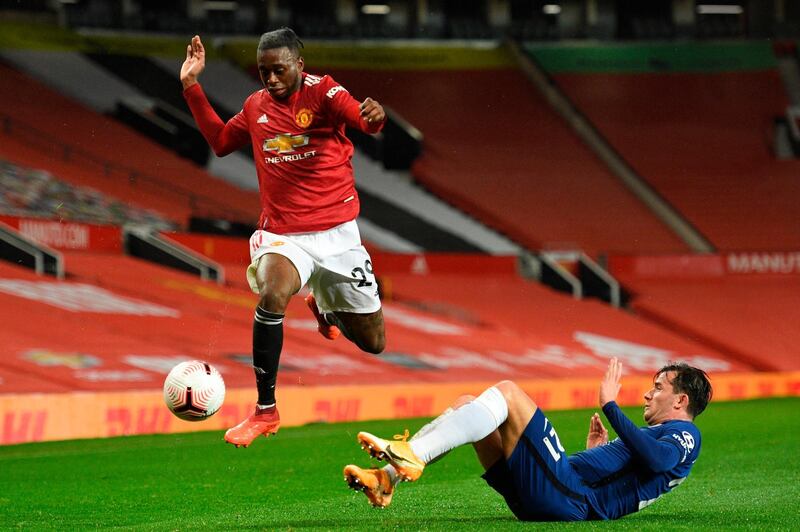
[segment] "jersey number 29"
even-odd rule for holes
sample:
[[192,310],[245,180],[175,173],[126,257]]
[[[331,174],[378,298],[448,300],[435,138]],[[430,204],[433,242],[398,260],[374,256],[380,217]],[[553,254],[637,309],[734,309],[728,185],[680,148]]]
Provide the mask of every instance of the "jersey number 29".
[[370,260],[366,260],[365,264],[363,269],[359,267],[354,268],[351,273],[354,278],[359,282],[357,286],[358,288],[372,286],[373,283],[368,279],[368,275],[371,276],[373,275],[373,271],[372,264]]

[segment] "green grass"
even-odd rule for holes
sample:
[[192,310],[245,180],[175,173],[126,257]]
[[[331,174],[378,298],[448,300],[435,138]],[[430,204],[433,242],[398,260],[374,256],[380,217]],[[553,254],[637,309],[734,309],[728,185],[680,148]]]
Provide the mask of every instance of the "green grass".
[[[40,443],[0,447],[0,529],[52,529],[67,530],[115,527],[138,530],[240,529],[279,530],[301,529],[404,530],[495,530],[511,528],[649,530],[796,530],[800,528],[800,444],[800,398],[791,398],[714,404],[697,420],[703,434],[703,451],[688,480],[648,509],[615,522],[529,524],[517,522],[501,500],[479,477],[481,470],[469,446],[460,449],[428,468],[419,482],[400,485],[390,508],[381,511],[368,506],[363,495],[348,490],[342,480],[341,469],[347,462],[365,465],[371,462],[354,441],[358,429],[391,435],[408,426],[413,431],[424,423],[424,419],[308,426],[284,429],[271,440],[260,439],[247,449],[237,449],[223,443],[221,432]],[[548,412],[568,452],[577,451],[583,446],[590,411]],[[641,409],[627,410],[632,419],[640,419]]]

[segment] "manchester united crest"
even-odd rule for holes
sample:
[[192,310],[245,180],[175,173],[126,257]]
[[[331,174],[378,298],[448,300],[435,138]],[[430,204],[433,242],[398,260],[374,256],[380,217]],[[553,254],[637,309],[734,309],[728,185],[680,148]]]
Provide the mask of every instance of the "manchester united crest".
[[304,128],[308,128],[311,124],[313,120],[313,114],[310,109],[302,108],[297,113],[295,119],[296,124],[300,127]]

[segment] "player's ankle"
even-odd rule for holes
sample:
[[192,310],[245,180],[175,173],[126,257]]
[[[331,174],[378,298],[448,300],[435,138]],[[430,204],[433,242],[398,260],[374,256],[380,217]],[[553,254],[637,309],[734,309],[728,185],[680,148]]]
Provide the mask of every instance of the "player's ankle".
[[391,464],[388,464],[382,468],[384,472],[386,472],[389,478],[391,486],[395,486],[401,480],[397,473],[395,469]]

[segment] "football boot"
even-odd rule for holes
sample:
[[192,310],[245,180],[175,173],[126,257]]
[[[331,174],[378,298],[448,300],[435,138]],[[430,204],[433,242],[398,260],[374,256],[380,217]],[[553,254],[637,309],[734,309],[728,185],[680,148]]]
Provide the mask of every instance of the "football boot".
[[323,315],[319,312],[314,295],[311,292],[305,299],[306,304],[313,314],[318,323],[318,330],[321,335],[330,340],[334,340],[340,336],[341,332],[338,326],[329,324]]
[[415,481],[420,477],[425,466],[424,462],[416,456],[407,440],[409,434],[407,429],[403,435],[394,435],[394,441],[385,440],[366,432],[358,432],[357,439],[362,448],[375,458],[379,460],[385,460],[394,466],[398,476],[405,481]]
[[385,508],[390,504],[393,495],[394,487],[388,473],[382,469],[372,468],[366,470],[354,465],[347,465],[344,469],[344,478],[349,487],[354,490],[363,492],[372,506],[380,508]]
[[240,446],[248,447],[255,438],[261,435],[268,437],[273,434],[277,434],[280,424],[280,417],[277,407],[264,409],[260,409],[256,406],[254,413],[234,427],[227,430],[224,437],[225,441],[234,445],[238,448]]

